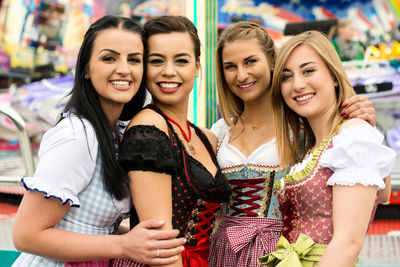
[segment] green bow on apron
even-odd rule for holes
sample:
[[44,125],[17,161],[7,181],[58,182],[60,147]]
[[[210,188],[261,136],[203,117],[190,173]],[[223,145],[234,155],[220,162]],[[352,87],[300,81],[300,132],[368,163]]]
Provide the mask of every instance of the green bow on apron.
[[316,244],[310,237],[301,233],[298,238],[294,244],[290,244],[288,240],[282,235],[276,246],[276,251],[272,252],[267,255],[258,258],[258,263],[266,265],[269,267],[307,267],[318,266],[314,264],[320,261],[325,250],[327,246],[326,244]]

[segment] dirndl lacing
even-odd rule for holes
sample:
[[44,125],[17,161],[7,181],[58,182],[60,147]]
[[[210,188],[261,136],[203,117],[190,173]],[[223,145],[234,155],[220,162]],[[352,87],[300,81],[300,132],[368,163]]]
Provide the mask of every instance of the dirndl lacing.
[[283,225],[282,220],[259,217],[245,217],[223,216],[217,230],[211,237],[209,261],[210,267],[240,266],[257,267],[261,266],[257,261],[258,257],[265,255],[275,250],[276,245],[282,232]]

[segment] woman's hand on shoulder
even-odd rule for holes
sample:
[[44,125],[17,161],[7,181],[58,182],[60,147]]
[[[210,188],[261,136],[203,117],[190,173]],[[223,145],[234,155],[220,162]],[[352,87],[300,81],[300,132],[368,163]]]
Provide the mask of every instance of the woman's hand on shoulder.
[[[179,233],[179,230],[159,230],[164,224],[164,222],[159,220],[147,220],[138,224],[134,228],[124,235],[123,250],[122,256],[149,265],[165,265],[170,264],[178,260],[180,253],[184,250],[183,246],[186,241],[184,238],[176,238]],[[158,258],[157,255],[157,249],[158,251]]]
[[374,108],[372,102],[369,101],[367,97],[355,95],[342,103],[342,109],[341,116],[346,119],[353,118],[358,118],[363,120],[367,122],[372,126],[374,127],[376,123],[376,113]]

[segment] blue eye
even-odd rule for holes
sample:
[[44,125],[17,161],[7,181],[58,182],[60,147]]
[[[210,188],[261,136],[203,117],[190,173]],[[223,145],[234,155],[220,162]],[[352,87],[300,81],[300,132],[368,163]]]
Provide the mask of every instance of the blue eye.
[[249,65],[254,63],[257,62],[255,59],[251,59],[247,61],[246,64]]
[[306,69],[304,72],[304,74],[309,74],[315,71],[314,69]]

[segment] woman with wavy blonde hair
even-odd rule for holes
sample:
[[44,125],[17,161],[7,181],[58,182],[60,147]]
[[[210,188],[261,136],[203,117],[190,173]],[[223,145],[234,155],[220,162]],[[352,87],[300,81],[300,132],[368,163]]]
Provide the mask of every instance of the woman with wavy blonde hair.
[[[383,134],[363,120],[356,118],[345,120],[340,116],[342,101],[355,94],[333,46],[324,35],[316,31],[308,31],[294,37],[284,44],[276,61],[272,89],[275,113],[277,145],[281,163],[285,166],[296,163],[291,168],[289,174],[275,183],[283,222],[283,231],[275,250],[264,257],[259,258],[259,262],[268,266],[344,266],[355,266],[358,255],[362,248],[365,236],[376,209],[380,193],[385,186],[384,178],[389,174],[396,158],[396,153],[382,144]],[[298,137],[301,130],[304,130],[304,144],[300,146]]]

